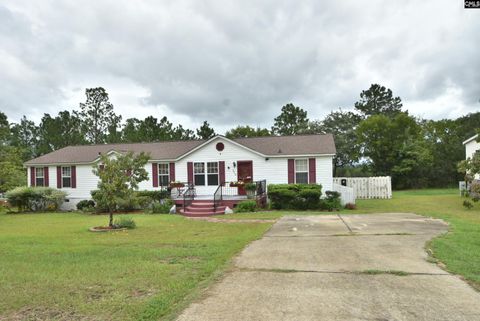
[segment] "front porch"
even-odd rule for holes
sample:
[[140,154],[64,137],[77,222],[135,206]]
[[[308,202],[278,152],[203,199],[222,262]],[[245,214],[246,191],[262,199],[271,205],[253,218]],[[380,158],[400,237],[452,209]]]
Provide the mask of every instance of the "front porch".
[[254,189],[246,190],[244,185],[236,186],[232,186],[229,184],[223,183],[217,186],[214,193],[210,194],[203,193],[197,194],[197,188],[192,184],[187,184],[180,190],[172,190],[171,195],[172,199],[177,207],[177,213],[190,216],[204,216],[218,214],[224,214],[226,206],[233,209],[241,202],[250,199],[256,201],[259,207],[264,207],[266,204],[266,180],[254,182]]

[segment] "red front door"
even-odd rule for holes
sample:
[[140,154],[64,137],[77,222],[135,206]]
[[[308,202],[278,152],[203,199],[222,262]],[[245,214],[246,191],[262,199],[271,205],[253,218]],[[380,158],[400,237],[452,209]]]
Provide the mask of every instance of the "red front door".
[[[239,183],[241,180],[245,183],[252,182],[253,180],[253,162],[251,161],[237,161],[237,170],[238,174],[237,174]],[[238,194],[241,195],[246,195],[246,190],[242,187],[238,187]]]

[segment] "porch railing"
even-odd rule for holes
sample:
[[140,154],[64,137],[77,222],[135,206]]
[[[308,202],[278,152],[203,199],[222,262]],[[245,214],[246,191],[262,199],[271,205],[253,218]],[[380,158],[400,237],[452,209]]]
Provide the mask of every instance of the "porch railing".
[[183,194],[183,208],[185,209],[192,204],[193,200],[194,200],[196,195],[195,188],[193,185],[188,185],[188,187]]
[[221,183],[217,188],[214,194],[213,198],[213,202],[214,212],[215,212],[217,208],[221,203],[221,202],[223,199],[223,187],[224,183]]
[[[230,186],[229,183],[222,182],[218,186],[216,190],[213,195],[213,206],[215,210],[220,206],[225,197],[232,196],[238,196],[238,186]],[[247,196],[249,195],[255,198],[258,206],[262,208],[266,207],[267,199],[266,184],[266,180],[261,180],[259,181],[255,181],[255,191],[249,192],[251,191],[246,191]]]

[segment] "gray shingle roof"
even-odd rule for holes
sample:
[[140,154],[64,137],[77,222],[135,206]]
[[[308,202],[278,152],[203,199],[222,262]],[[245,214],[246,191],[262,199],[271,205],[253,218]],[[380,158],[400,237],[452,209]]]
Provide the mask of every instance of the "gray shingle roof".
[[[171,160],[176,159],[206,142],[205,140],[190,140],[188,141],[172,141],[166,142],[144,143],[113,144],[93,145],[69,146],[39,157],[25,162],[25,165],[85,163],[89,163],[94,161],[98,158],[100,153],[107,153],[111,151],[122,152],[132,151],[136,153],[143,152],[150,153],[152,160]],[[286,155],[303,155],[336,154],[335,146],[332,134],[326,135],[309,135],[287,136],[279,136],[248,138],[234,139],[234,141],[263,155],[272,157]]]

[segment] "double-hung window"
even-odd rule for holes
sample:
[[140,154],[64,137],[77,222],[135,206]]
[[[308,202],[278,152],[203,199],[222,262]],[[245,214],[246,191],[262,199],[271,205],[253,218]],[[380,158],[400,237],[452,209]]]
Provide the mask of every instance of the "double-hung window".
[[67,187],[67,188],[71,187],[71,167],[62,167],[62,172],[61,170],[62,176],[62,187]]
[[308,184],[308,160],[306,159],[296,159],[295,162],[295,183],[300,184]]
[[214,186],[220,185],[219,184],[219,175],[218,162],[208,162],[207,165],[207,182],[209,186],[215,185]]
[[162,186],[168,186],[170,182],[169,171],[169,164],[167,163],[159,163],[158,165],[159,185]]
[[44,186],[45,182],[44,173],[44,168],[42,168],[38,167],[40,168],[35,168],[35,186]]
[[218,162],[194,162],[194,184],[198,186],[219,186],[219,167]]
[[195,163],[194,164],[194,185],[203,186],[205,186],[205,163],[201,162],[197,162]]

